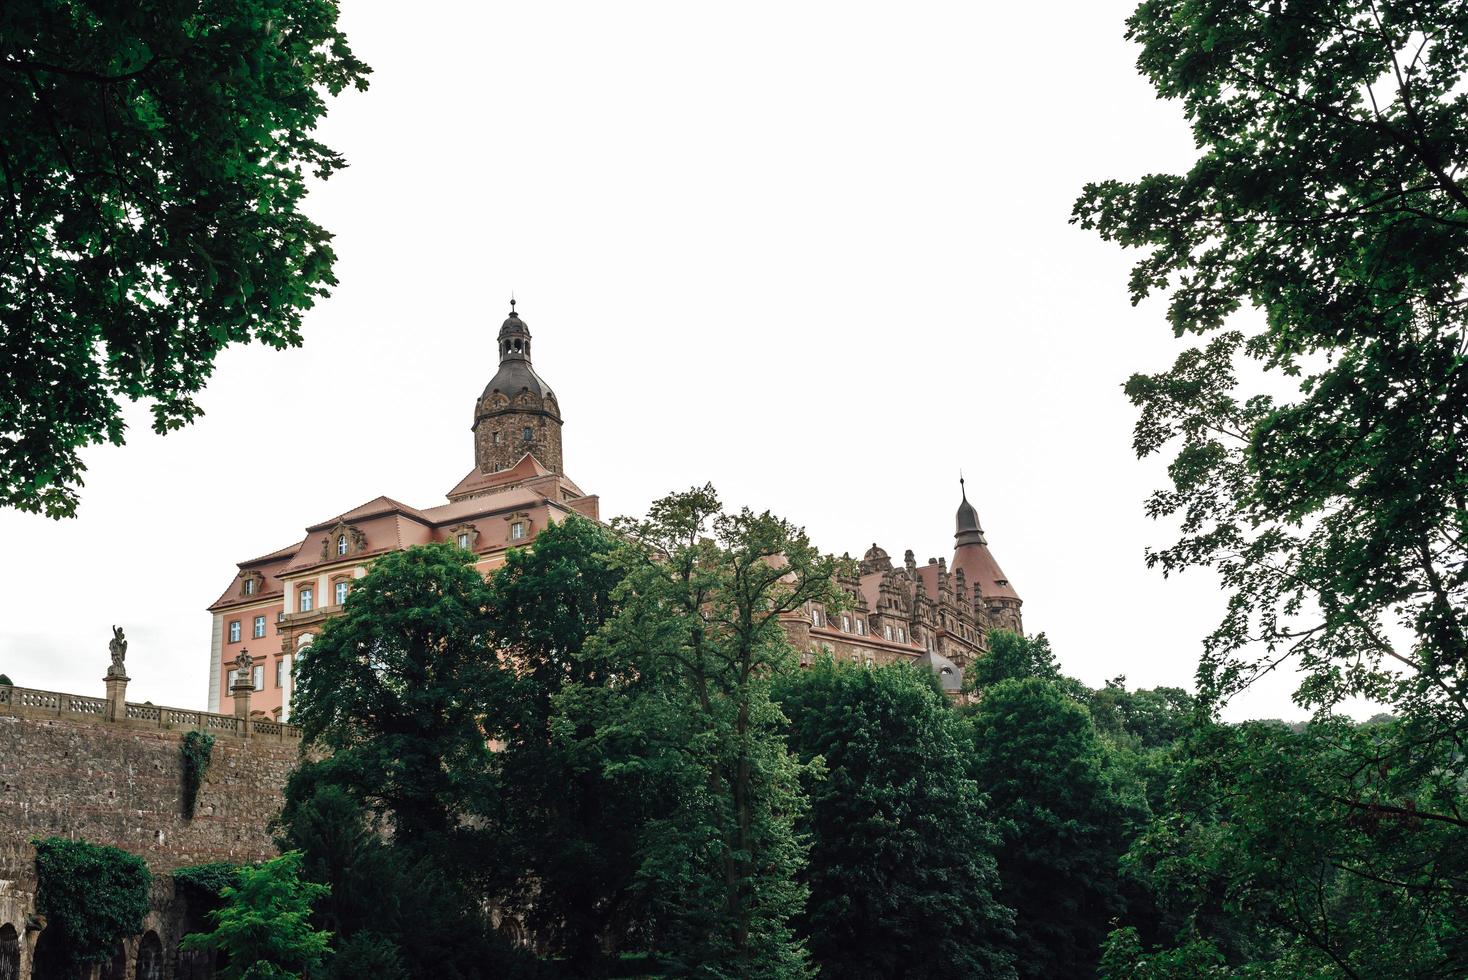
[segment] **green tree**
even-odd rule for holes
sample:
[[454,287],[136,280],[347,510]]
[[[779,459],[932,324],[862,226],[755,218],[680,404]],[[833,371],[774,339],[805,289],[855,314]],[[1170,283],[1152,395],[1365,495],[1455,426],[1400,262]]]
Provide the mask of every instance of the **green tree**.
[[793,826],[805,807],[798,764],[780,737],[784,718],[768,696],[771,680],[794,667],[794,657],[780,621],[812,602],[840,603],[835,583],[838,560],[820,555],[802,530],[768,513],[724,513],[713,489],[707,486],[654,502],[647,520],[618,522],[618,528],[633,544],[627,577],[616,592],[621,607],[585,655],[636,667],[628,684],[612,686],[567,685],[561,696],[563,718],[558,733],[569,739],[581,724],[596,733],[583,750],[600,752],[607,775],[643,786],[659,807],[643,831],[639,880],[654,909],[659,948],[676,973],[702,977],[784,978],[809,975],[808,954],[790,924],[805,902],[806,889],[797,879],[806,851]]
[[[1404,713],[1441,714],[1459,729],[1468,724],[1468,445],[1463,435],[1468,412],[1468,309],[1461,297],[1468,266],[1468,96],[1461,84],[1468,68],[1468,7],[1401,0],[1327,0],[1306,6],[1231,0],[1146,0],[1128,22],[1128,37],[1142,46],[1138,66],[1162,97],[1181,101],[1201,154],[1188,172],[1090,184],[1075,205],[1074,219],[1120,245],[1146,250],[1131,274],[1132,299],[1170,293],[1168,316],[1175,334],[1198,338],[1169,371],[1132,377],[1125,390],[1141,411],[1134,439],[1139,456],[1172,451],[1171,487],[1152,495],[1149,513],[1180,518],[1182,538],[1148,557],[1168,574],[1199,565],[1216,567],[1229,597],[1228,614],[1205,646],[1200,694],[1216,702],[1292,655],[1306,673],[1296,698],[1306,707],[1327,708],[1354,694],[1395,703]],[[1233,316],[1247,302],[1263,316]]]
[[984,656],[975,660],[965,671],[965,687],[970,692],[982,690],[1007,679],[1037,677],[1057,681],[1061,677],[1058,663],[1047,638],[1043,633],[1030,637],[1012,631],[996,629],[988,633],[988,651]]
[[211,932],[186,935],[181,946],[187,950],[223,951],[227,963],[218,976],[223,980],[298,980],[319,974],[330,949],[330,935],[311,926],[311,904],[329,891],[325,886],[300,880],[301,854],[292,851],[258,866],[240,867],[236,884],[224,886],[219,893],[224,905],[209,914],[215,925]]
[[489,641],[491,593],[469,553],[446,543],[407,549],[379,557],[351,591],[342,614],[328,621],[297,666],[292,721],[302,729],[303,745],[320,744],[332,757],[300,775],[342,786],[386,820],[397,845],[439,859],[444,872],[474,876],[481,870],[457,858],[487,831],[465,822],[464,815],[481,811],[495,792],[490,739],[501,734],[505,719],[492,708],[505,702],[512,676]]
[[974,770],[981,790],[987,794],[1002,841],[997,856],[1002,885],[1000,900],[1015,911],[1015,960],[1021,977],[1058,978],[1092,976],[1110,921],[1123,909],[1118,883],[1118,861],[1124,849],[1128,815],[1107,774],[1105,751],[1087,711],[1051,680],[1028,678],[1002,681],[986,691],[973,716]]
[[84,468],[78,451],[87,445],[125,440],[120,401],[150,399],[155,431],[175,430],[201,414],[195,399],[225,346],[257,340],[278,348],[300,344],[300,316],[335,283],[330,235],[299,211],[308,177],[327,178],[346,163],[311,134],[325,110],[323,95],[366,86],[367,67],[355,58],[339,28],[334,0],[152,0],[123,4],[85,4],[55,0],[9,0],[0,7],[0,504],[60,517],[73,515]]
[[1448,764],[1460,751],[1452,741],[1431,735],[1431,729],[1393,722],[1358,727],[1345,718],[1320,719],[1297,733],[1278,723],[1205,726],[1190,738],[1164,814],[1134,846],[1128,860],[1148,881],[1168,912],[1181,945],[1134,958],[1139,963],[1164,963],[1206,947],[1233,967],[1268,976],[1420,978],[1463,976],[1468,970],[1468,900],[1461,883],[1468,879],[1468,857],[1461,845],[1461,826],[1435,815],[1455,808],[1463,790]]
[[506,864],[518,873],[509,886],[515,905],[540,942],[567,959],[572,972],[586,974],[602,968],[604,942],[616,949],[635,927],[637,911],[631,886],[639,864],[637,847],[646,809],[641,793],[605,775],[596,756],[575,749],[595,734],[585,723],[569,732],[569,738],[555,738],[556,698],[567,685],[598,688],[628,680],[627,664],[582,656],[585,644],[617,611],[613,594],[625,571],[616,553],[622,544],[602,526],[575,515],[542,531],[529,548],[512,550],[490,581],[491,641],[515,662],[515,681],[499,709],[505,716],[504,749],[494,757],[500,771],[497,818]]
[[804,763],[824,763],[824,773],[812,766],[806,779],[812,808],[800,827],[813,841],[804,878],[811,892],[801,923],[809,933],[812,956],[823,977],[876,979],[899,976],[954,978],[1015,976],[1009,944],[1013,914],[995,898],[1000,886],[993,853],[998,841],[985,816],[985,804],[968,770],[967,731],[926,672],[903,664],[872,669],[837,664],[827,655],[808,670],[779,677],[773,693],[791,721],[789,743]]
[[[389,980],[398,976],[428,980],[503,980],[537,975],[533,958],[509,947],[508,942],[490,931],[482,911],[485,898],[460,884],[463,875],[446,873],[439,862],[400,846],[382,830],[382,822],[347,789],[332,781],[334,774],[307,767],[291,779],[283,812],[277,824],[279,845],[302,852],[302,877],[331,887],[315,904],[315,923],[336,937],[336,953],[330,962],[330,977],[345,979],[368,976]],[[450,857],[463,862],[479,860],[479,851],[467,849]]]

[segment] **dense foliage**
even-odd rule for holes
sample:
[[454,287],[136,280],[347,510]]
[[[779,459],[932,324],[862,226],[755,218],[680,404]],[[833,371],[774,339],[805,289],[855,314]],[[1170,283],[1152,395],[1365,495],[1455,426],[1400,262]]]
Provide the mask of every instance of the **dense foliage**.
[[191,819],[195,815],[198,793],[209,766],[215,740],[213,735],[197,731],[190,731],[184,735],[181,745],[183,784],[182,804],[185,817]]
[[567,957],[572,971],[595,971],[605,949],[623,947],[638,929],[640,908],[631,885],[639,865],[637,834],[649,809],[643,795],[626,782],[607,777],[593,755],[575,749],[595,733],[585,720],[558,739],[556,698],[570,685],[598,690],[626,678],[626,671],[609,658],[584,657],[584,646],[614,615],[619,605],[613,594],[624,576],[616,538],[596,522],[572,516],[538,534],[531,548],[513,550],[490,581],[490,616],[493,644],[508,652],[515,665],[514,682],[506,688],[504,746],[497,756],[499,783],[495,822],[502,830],[500,864],[517,872],[501,887],[508,904],[552,952]]
[[311,904],[329,891],[327,887],[300,879],[301,854],[289,852],[258,866],[246,866],[238,869],[236,882],[220,889],[221,906],[208,914],[215,926],[209,933],[190,934],[181,942],[184,950],[206,950],[225,953],[224,967],[215,974],[221,980],[298,980],[317,975],[330,950],[330,935],[315,928],[311,922]]
[[388,824],[398,844],[425,856],[440,856],[456,876],[474,874],[475,868],[447,859],[482,833],[464,824],[459,815],[481,809],[495,768],[488,740],[501,734],[507,717],[495,708],[504,703],[512,676],[490,643],[489,588],[472,566],[472,554],[448,544],[419,547],[382,556],[349,594],[343,614],[328,621],[297,666],[292,718],[308,743],[317,743],[332,754],[318,769],[331,781],[347,786]]
[[181,886],[206,899],[216,899],[220,897],[224,888],[238,883],[240,866],[229,862],[211,862],[177,868],[169,873],[176,886]]
[[969,763],[969,737],[964,724],[924,669],[901,665],[871,669],[835,662],[827,655],[805,671],[784,676],[775,683],[775,698],[791,720],[789,745],[809,767],[806,779],[812,807],[801,825],[813,842],[803,878],[811,893],[798,925],[809,934],[812,956],[823,977],[875,979],[907,975],[937,978],[1014,977],[1010,946],[1013,915],[997,898],[1000,885],[993,853],[998,843]]
[[121,941],[142,932],[152,878],[142,859],[115,848],[56,837],[35,841],[38,886],[36,910],[47,918],[46,939],[53,965],[70,973],[109,959]]
[[652,907],[655,947],[676,974],[705,977],[798,977],[810,974],[806,945],[792,927],[807,894],[798,876],[806,850],[794,826],[807,805],[800,781],[803,768],[782,739],[783,716],[770,697],[771,682],[796,666],[780,619],[814,602],[838,605],[837,560],[821,555],[801,529],[767,512],[724,512],[711,486],[659,499],[646,519],[614,525],[630,544],[623,553],[628,573],[616,593],[620,607],[587,652],[593,663],[627,671],[625,682],[614,685],[569,684],[561,697],[561,735],[599,760],[606,774],[641,787],[657,808],[640,830],[638,885]]
[[[1168,291],[1174,332],[1200,338],[1167,372],[1132,377],[1126,391],[1142,410],[1134,444],[1142,456],[1171,449],[1173,486],[1152,496],[1150,512],[1182,518],[1183,538],[1149,558],[1169,573],[1200,564],[1218,568],[1230,596],[1229,614],[1210,640],[1200,677],[1209,698],[1223,698],[1289,654],[1306,670],[1300,704],[1326,708],[1357,694],[1468,724],[1468,504],[1468,443],[1462,435],[1468,416],[1468,310],[1460,297],[1468,262],[1468,190],[1460,182],[1468,151],[1468,8],[1404,0],[1338,0],[1308,5],[1257,5],[1241,0],[1147,0],[1129,20],[1129,36],[1142,46],[1139,66],[1162,96],[1182,101],[1201,153],[1189,173],[1091,184],[1076,205],[1077,220],[1125,246],[1147,249],[1131,276],[1134,299]],[[1244,360],[1281,383],[1242,383]],[[1246,302],[1264,315],[1232,316]]]
[[[1141,410],[1134,443],[1139,455],[1172,452],[1171,487],[1152,496],[1150,513],[1180,518],[1182,538],[1149,557],[1167,573],[1201,565],[1217,568],[1229,598],[1228,614],[1207,642],[1198,681],[1205,706],[1215,708],[1263,673],[1287,662],[1302,669],[1297,702],[1318,712],[1309,726],[1219,726],[1198,718],[1157,819],[1128,859],[1158,899],[1162,930],[1155,941],[1128,927],[1113,934],[1104,959],[1108,976],[1462,976],[1464,969],[1468,691],[1468,315],[1462,288],[1468,269],[1468,114],[1468,6],[1393,0],[1347,0],[1259,5],[1237,0],[1147,0],[1128,21],[1129,37],[1141,46],[1139,67],[1161,96],[1182,102],[1200,153],[1189,172],[1090,184],[1076,205],[1075,218],[1111,241],[1145,250],[1130,280],[1134,299],[1169,293],[1168,317],[1177,336],[1197,338],[1169,371],[1132,377],[1126,391]],[[1352,695],[1387,703],[1396,717],[1359,727],[1332,715]]]
[[299,210],[309,178],[327,178],[346,161],[311,135],[325,111],[324,95],[366,86],[367,67],[354,57],[339,28],[334,0],[151,0],[122,4],[91,4],[57,0],[9,0],[0,7],[0,503],[57,517],[74,514],[83,467],[78,450],[93,443],[123,443],[122,400],[149,399],[156,432],[180,428],[201,412],[195,400],[225,346],[257,340],[278,348],[299,345],[301,315],[335,283],[330,235]]
[[1124,906],[1115,871],[1125,846],[1128,815],[1106,772],[1106,751],[1087,712],[1050,679],[1005,679],[984,692],[973,718],[974,772],[987,793],[1001,840],[997,855],[1002,884],[1000,900],[1015,910],[1015,958],[1021,977],[1077,977],[1089,975],[1111,922]]

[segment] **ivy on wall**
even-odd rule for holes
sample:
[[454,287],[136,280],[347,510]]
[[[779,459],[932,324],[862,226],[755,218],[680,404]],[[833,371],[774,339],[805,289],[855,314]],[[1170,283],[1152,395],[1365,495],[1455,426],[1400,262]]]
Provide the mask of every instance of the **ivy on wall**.
[[45,916],[48,944],[65,968],[80,973],[86,965],[108,961],[120,941],[143,931],[152,877],[142,859],[116,848],[56,837],[34,841],[38,880],[37,911]]
[[229,862],[211,862],[203,864],[182,867],[170,872],[176,886],[182,886],[202,897],[213,899],[219,898],[221,890],[226,886],[238,885],[240,866]]
[[185,734],[182,743],[183,781],[183,806],[184,816],[188,819],[192,819],[195,813],[198,793],[209,766],[215,741],[214,736],[200,731],[191,731]]

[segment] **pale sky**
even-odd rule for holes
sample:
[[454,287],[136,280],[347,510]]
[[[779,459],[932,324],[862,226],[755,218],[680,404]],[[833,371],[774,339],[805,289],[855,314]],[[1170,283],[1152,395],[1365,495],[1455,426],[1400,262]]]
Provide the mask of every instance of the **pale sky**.
[[[1132,371],[1164,368],[1179,352],[1158,299],[1132,309],[1124,287],[1131,256],[1066,223],[1084,181],[1187,168],[1194,151],[1179,105],[1157,102],[1122,34],[1132,2],[975,3],[344,3],[343,25],[357,54],[374,67],[371,90],[334,99],[320,134],[351,166],[311,193],[306,209],[337,237],[339,289],[306,317],[303,349],[233,348],[220,358],[195,426],[157,438],[137,406],[127,447],[93,449],[79,518],[62,522],[0,510],[0,670],[24,686],[101,696],[112,622],[128,629],[130,700],[202,709],[207,701],[211,604],[244,560],[300,540],[305,528],[383,493],[417,507],[435,506],[472,465],[473,402],[496,368],[495,337],[512,290],[534,337],[535,366],[561,400],[567,475],[601,499],[603,517],[641,512],[657,495],[712,480],[728,504],[768,508],[806,526],[823,549],[858,556],[875,540],[894,555],[950,556],[960,468],[996,556],[1023,598],[1026,629],[1048,633],[1066,671],[1094,685],[1122,673],[1132,686],[1191,685],[1200,648],[1224,608],[1216,582],[1203,573],[1167,580],[1144,566],[1144,547],[1168,544],[1170,531],[1143,516],[1143,498],[1164,479],[1162,460],[1136,461],[1129,446],[1134,415],[1119,387]],[[1238,699],[1228,717],[1302,717],[1282,676]]]

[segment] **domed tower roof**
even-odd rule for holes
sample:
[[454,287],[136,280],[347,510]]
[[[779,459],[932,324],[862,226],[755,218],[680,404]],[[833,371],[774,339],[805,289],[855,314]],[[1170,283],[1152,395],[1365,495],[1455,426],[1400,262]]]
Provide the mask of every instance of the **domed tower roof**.
[[551,399],[554,411],[554,393],[533,369],[531,362],[531,335],[528,327],[514,309],[515,300],[511,299],[512,309],[500,328],[498,339],[500,360],[499,369],[484,389],[481,401],[497,391],[512,399],[523,390],[527,390],[539,400]]

